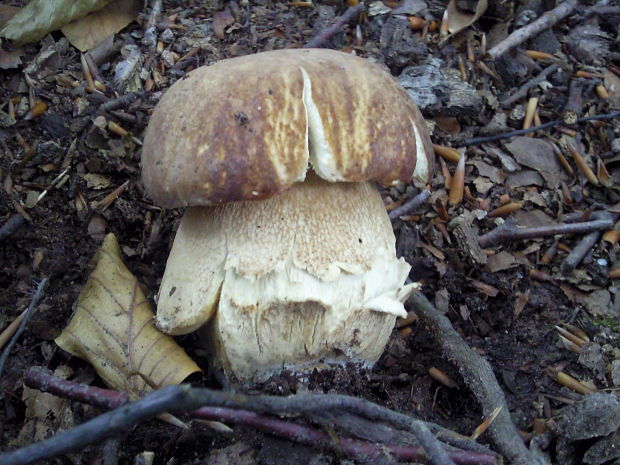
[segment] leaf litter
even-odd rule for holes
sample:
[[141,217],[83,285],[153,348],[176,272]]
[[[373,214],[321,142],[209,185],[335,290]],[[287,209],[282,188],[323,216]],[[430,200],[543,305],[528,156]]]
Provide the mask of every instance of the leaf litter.
[[[450,207],[442,175],[433,180],[432,202],[410,218],[394,221],[397,236],[420,235],[405,253],[416,258],[416,274],[421,277],[426,295],[434,295],[437,303],[474,347],[485,353],[494,366],[510,367],[519,373],[519,389],[508,389],[515,417],[522,418],[521,427],[531,433],[531,420],[542,415],[533,406],[543,396],[552,416],[564,403],[556,399],[570,397],[570,390],[545,376],[545,368],[560,359],[575,378],[588,379],[589,373],[548,331],[565,319],[608,341],[602,357],[612,366],[618,356],[617,294],[608,273],[619,266],[617,244],[597,242],[572,274],[565,276],[559,265],[581,239],[581,234],[511,241],[489,250],[479,247],[477,239],[509,218],[488,218],[488,213],[508,202],[522,202],[523,208],[511,214],[521,228],[563,223],[566,216],[617,203],[620,176],[617,120],[551,129],[498,142],[490,141],[464,149],[459,143],[468,138],[520,129],[528,97],[538,97],[538,118],[543,122],[561,117],[572,79],[590,80],[581,93],[581,116],[600,114],[618,107],[617,63],[606,50],[600,66],[557,51],[551,61],[527,62],[517,48],[494,63],[484,60],[483,52],[507,35],[505,19],[511,19],[515,29],[528,22],[503,9],[514,2],[492,2],[483,15],[471,21],[483,2],[449,2],[469,18],[464,29],[445,42],[451,53],[439,50],[440,32],[431,24],[440,23],[447,6],[427,2],[377,3],[369,19],[332,38],[328,45],[385,63],[419,103],[427,118],[434,117],[433,142],[466,151],[462,201]],[[25,236],[12,237],[8,263],[12,278],[1,275],[8,291],[1,303],[8,309],[24,304],[28,279],[35,273],[33,249],[43,251],[36,271],[58,277],[51,300],[56,306],[35,319],[31,327],[59,331],[69,319],[70,306],[86,280],[87,261],[108,231],[116,232],[124,250],[132,251],[127,264],[153,290],[157,289],[178,214],[156,209],[133,182],[117,195],[114,190],[139,174],[138,155],[123,147],[123,157],[112,154],[111,141],[118,139],[105,125],[96,129],[101,139],[93,151],[85,142],[94,142],[93,117],[104,116],[139,138],[148,120],[148,114],[163,91],[193,67],[246,53],[301,45],[315,34],[321,13],[333,18],[344,11],[324,2],[315,2],[312,7],[292,7],[284,3],[215,2],[204,5],[166,5],[156,25],[162,51],[153,57],[141,44],[141,26],[133,21],[125,30],[111,32],[104,44],[91,52],[106,89],[89,95],[79,61],[65,39],[47,35],[40,43],[24,46],[10,76],[3,80],[2,102],[13,100],[14,116],[6,102],[0,110],[17,122],[0,134],[16,164],[2,166],[4,217],[27,206],[34,222]],[[289,393],[301,390],[331,389],[340,392],[361,392],[370,398],[387,396],[398,406],[418,405],[422,414],[470,434],[478,419],[475,403],[462,401],[464,392],[440,390],[434,399],[426,368],[439,364],[437,349],[418,322],[396,333],[376,371],[369,375],[338,371],[315,376],[308,384],[283,376],[261,387],[269,392]],[[44,115],[53,114],[63,119],[70,132],[52,138],[61,142],[57,147],[48,145],[50,137],[39,120],[21,121],[30,109],[30,98],[42,99],[48,105]],[[573,143],[593,171],[601,162],[615,182],[592,187],[563,144]],[[556,60],[563,66],[504,110],[498,104]],[[393,31],[386,18],[392,14],[424,17],[429,28],[409,33]],[[56,187],[39,203],[28,201],[48,186],[68,157],[73,168],[64,184]],[[26,366],[37,361],[36,341],[50,334],[33,328],[33,340],[18,360]],[[405,57],[398,45],[403,39],[425,43],[428,56]],[[584,15],[580,9],[566,22],[546,32],[561,40]],[[103,104],[133,91],[146,92],[133,103],[102,111]],[[416,194],[415,186],[384,191],[387,204]],[[570,176],[559,162],[550,142],[561,148],[575,174]],[[124,373],[125,381],[146,390],[148,376]],[[384,381],[403,374],[416,378],[413,386]],[[559,248],[549,263],[540,259],[557,240]],[[611,33],[618,25],[602,19],[598,29]],[[595,381],[599,388],[618,386],[612,378]],[[105,211],[90,207],[110,195]],[[606,100],[596,94],[596,85],[603,85],[609,96]],[[2,54],[17,50],[3,42]],[[533,271],[544,272],[548,279],[539,280]],[[445,212],[437,210],[435,199],[443,202]],[[380,382],[368,381],[368,376],[384,376]],[[391,44],[389,49],[381,50],[381,39]],[[589,72],[598,77],[579,77],[579,72]],[[62,149],[77,144],[72,155]],[[446,371],[457,379],[459,374],[447,367]],[[599,40],[594,33],[582,40]],[[448,227],[456,217],[463,223]],[[482,65],[495,67],[490,75]]]

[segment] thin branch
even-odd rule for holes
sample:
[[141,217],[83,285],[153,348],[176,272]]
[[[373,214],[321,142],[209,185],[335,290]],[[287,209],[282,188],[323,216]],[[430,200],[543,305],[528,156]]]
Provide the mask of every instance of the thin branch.
[[18,230],[26,222],[23,216],[19,214],[13,214],[0,228],[0,242],[1,242],[8,237]]
[[365,10],[364,4],[360,2],[356,5],[348,8],[343,15],[342,15],[336,20],[334,24],[322,31],[307,43],[303,48],[315,48],[323,46],[323,44],[336,34],[348,23]]
[[0,377],[2,375],[6,361],[13,347],[24,330],[32,314],[34,309],[37,305],[43,294],[48,282],[48,278],[43,278],[39,284],[25,315],[19,327],[7,345],[0,359]]
[[[468,146],[501,140],[520,135],[522,135],[534,132],[554,126],[564,124],[564,121],[560,120],[555,120],[525,129],[516,130],[489,136],[485,136],[468,139],[461,142],[458,146]],[[608,120],[620,117],[620,110],[605,114],[594,115],[577,119],[576,123],[582,123],[597,120]]]
[[420,421],[365,400],[343,395],[323,395],[305,394],[286,397],[264,396],[253,396],[195,388],[185,385],[169,386],[154,392],[140,400],[103,414],[68,431],[60,433],[53,437],[0,456],[0,465],[28,464],[44,458],[60,455],[96,442],[125,433],[138,423],[165,412],[192,411],[202,406],[242,409],[258,413],[277,414],[306,414],[321,411],[345,410],[375,421],[387,422],[398,428],[411,432],[422,446],[429,461],[435,465],[455,465],[453,461],[441,444],[431,433],[426,425]]
[[555,9],[544,13],[541,17],[529,24],[513,32],[505,39],[493,47],[488,53],[489,56],[493,61],[505,54],[506,52],[546,29],[548,29],[567,16],[575,9],[580,0],[567,0],[559,4]]
[[604,219],[585,222],[573,223],[525,228],[526,227],[519,227],[514,219],[508,219],[501,225],[489,232],[479,237],[478,241],[481,247],[492,247],[506,241],[510,240],[529,239],[566,234],[583,233],[608,229],[613,228],[614,221],[610,219]]
[[502,100],[500,103],[502,107],[507,107],[511,105],[518,100],[526,96],[529,90],[544,80],[549,76],[559,69],[559,64],[552,64],[541,71],[538,75],[524,83],[520,88],[509,96]]
[[[569,274],[579,265],[586,255],[598,241],[602,234],[602,230],[597,230],[590,233],[581,239],[580,241],[565,258],[561,265],[561,271],[565,274]],[[606,212],[594,212],[591,216],[594,220],[601,221],[608,221],[613,225],[619,215]],[[609,228],[604,229],[611,229],[612,226]]]
[[415,211],[427,202],[430,197],[431,193],[429,189],[424,189],[418,194],[400,206],[389,212],[389,218],[393,221],[402,216],[407,215]]
[[449,319],[436,309],[421,292],[414,292],[409,300],[415,312],[423,322],[427,325],[442,348],[443,354],[457,366],[464,380],[480,404],[484,415],[488,416],[501,406],[501,411],[488,429],[497,448],[507,457],[509,462],[514,465],[534,465],[539,463],[530,453],[519,436],[516,428],[512,421],[504,395],[494,375],[490,364],[483,358],[474,353],[468,345],[453,328]]
[[142,43],[147,46],[151,49],[154,50],[157,44],[157,32],[156,25],[162,10],[162,0],[151,0],[151,9],[145,29],[144,38],[143,36]]

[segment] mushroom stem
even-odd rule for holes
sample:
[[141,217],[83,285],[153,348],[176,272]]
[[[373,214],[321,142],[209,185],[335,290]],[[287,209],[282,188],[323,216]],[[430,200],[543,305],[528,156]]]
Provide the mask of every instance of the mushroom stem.
[[180,334],[195,330],[209,320],[207,343],[214,353],[214,365],[241,380],[252,377],[263,378],[283,368],[307,369],[323,362],[351,361],[372,364],[379,358],[393,328],[396,316],[406,316],[402,303],[412,290],[412,285],[404,286],[410,267],[404,260],[396,258],[394,234],[379,193],[371,183],[329,183],[310,173],[306,181],[275,197],[259,202],[240,202],[214,207],[195,207],[187,210],[175,239],[160,290],[157,319],[157,325],[167,333]]

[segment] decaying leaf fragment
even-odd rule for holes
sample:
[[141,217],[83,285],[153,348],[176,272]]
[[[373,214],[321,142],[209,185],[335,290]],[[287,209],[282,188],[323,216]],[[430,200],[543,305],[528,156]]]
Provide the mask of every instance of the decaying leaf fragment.
[[51,32],[108,4],[112,0],[31,0],[28,4],[13,16],[0,31],[0,36],[11,40],[17,45],[31,42],[35,42]]
[[447,7],[447,28],[450,35],[453,35],[468,27],[477,21],[485,12],[487,10],[488,4],[487,0],[478,0],[476,7],[475,12],[471,13],[460,10],[457,6],[457,0],[451,0]]
[[55,341],[65,351],[90,362],[109,387],[139,395],[162,386],[179,383],[192,373],[199,371],[198,367],[175,342],[172,338],[156,329],[153,323],[153,312],[136,279],[122,262],[120,249],[114,234],[108,234],[95,257],[96,266],[78,298],[77,309],[69,324]]
[[75,47],[84,52],[94,47],[111,35],[120,31],[137,18],[143,3],[139,0],[116,0],[102,8],[66,25],[62,28],[62,32]]

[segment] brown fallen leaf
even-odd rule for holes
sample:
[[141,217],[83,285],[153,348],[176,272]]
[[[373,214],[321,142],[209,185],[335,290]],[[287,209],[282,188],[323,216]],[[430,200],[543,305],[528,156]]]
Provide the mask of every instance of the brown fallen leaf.
[[477,3],[475,12],[471,13],[460,10],[457,6],[457,0],[451,0],[447,7],[447,13],[448,17],[447,22],[447,29],[451,36],[468,27],[478,20],[485,12],[487,10],[488,4],[487,0],[479,0]]
[[153,389],[182,382],[189,375],[200,370],[172,338],[156,329],[153,323],[153,312],[136,279],[122,262],[120,249],[114,234],[108,234],[95,257],[96,266],[78,298],[77,309],[69,324],[55,341],[65,351],[90,362],[108,386],[139,396]]
[[35,42],[42,38],[48,33],[58,29],[66,24],[106,5],[111,0],[31,0],[27,5],[16,12],[14,16],[6,22],[0,31],[0,36],[12,40],[15,45]]
[[0,28],[2,28],[16,13],[20,11],[21,8],[13,6],[5,5],[0,5]]
[[221,40],[225,38],[225,31],[226,27],[234,23],[234,18],[227,7],[225,10],[217,12],[213,15],[213,30],[217,38]]
[[0,49],[0,69],[10,69],[17,68],[22,62],[21,57],[23,54],[23,50],[19,48],[11,51],[7,51],[3,49]]
[[72,22],[62,27],[62,32],[72,44],[81,51],[84,52],[96,46],[109,36],[118,32],[136,19],[141,9],[142,3],[140,0],[116,0],[82,18]]

